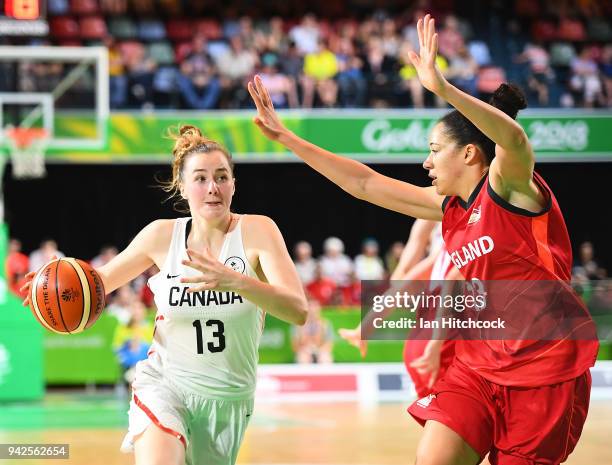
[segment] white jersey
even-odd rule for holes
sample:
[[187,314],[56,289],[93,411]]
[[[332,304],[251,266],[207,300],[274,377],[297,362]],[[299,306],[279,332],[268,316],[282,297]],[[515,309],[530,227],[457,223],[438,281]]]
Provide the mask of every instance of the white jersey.
[[[222,399],[244,399],[254,396],[259,344],[265,316],[264,311],[235,292],[203,291],[192,293],[186,292],[190,285],[181,283],[179,278],[198,275],[196,270],[183,265],[180,261],[188,259],[186,241],[191,224],[191,217],[176,219],[166,261],[158,274],[150,278],[148,283],[154,294],[157,308],[156,327],[150,354],[170,382],[204,396]],[[245,254],[242,238],[241,217],[234,230],[226,234],[218,260],[236,271],[258,279]]]
[[430,253],[437,253],[436,259],[433,266],[430,277],[430,280],[435,281],[439,281],[444,280],[452,265],[451,260],[442,237],[442,224],[440,221],[432,231],[430,238]]

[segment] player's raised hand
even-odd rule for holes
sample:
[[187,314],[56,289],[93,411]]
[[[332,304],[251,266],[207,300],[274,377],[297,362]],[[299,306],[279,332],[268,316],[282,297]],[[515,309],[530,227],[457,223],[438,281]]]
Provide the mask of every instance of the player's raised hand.
[[418,55],[413,51],[408,52],[408,56],[416,70],[420,81],[424,87],[437,95],[442,95],[447,84],[446,80],[439,69],[436,64],[436,58],[438,50],[438,35],[435,31],[435,20],[428,14],[423,18],[418,20],[417,27],[420,49]]
[[339,335],[348,342],[359,349],[362,358],[364,358],[367,353],[368,341],[361,338],[361,325],[360,325],[354,329],[349,329],[343,328],[339,329]]
[[277,140],[282,133],[287,130],[281,122],[274,108],[272,101],[268,92],[259,76],[255,76],[254,80],[248,83],[248,90],[257,108],[257,116],[252,120],[259,128],[266,138],[272,140]]
[[199,271],[201,274],[196,276],[180,278],[180,282],[185,283],[194,283],[196,285],[189,288],[188,292],[198,292],[204,290],[215,290],[224,291],[235,290],[238,286],[239,281],[243,278],[242,274],[235,271],[219,262],[207,248],[201,253],[191,249],[187,250],[190,260],[183,260],[182,264]]

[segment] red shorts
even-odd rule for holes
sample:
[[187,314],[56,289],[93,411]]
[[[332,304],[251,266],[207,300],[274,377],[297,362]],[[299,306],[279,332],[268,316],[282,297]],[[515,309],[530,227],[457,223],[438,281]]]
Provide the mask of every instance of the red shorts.
[[525,465],[529,464],[556,465],[566,460],[576,445],[581,433],[587,415],[590,397],[591,379],[589,370],[577,378],[556,384],[534,388],[502,386],[488,381],[456,359],[447,372],[445,378],[436,383],[433,394],[418,400],[409,407],[408,412],[423,426],[427,420],[435,420],[449,427],[458,434],[483,458],[488,452],[491,465]]
[[[419,373],[414,368],[410,367],[410,363],[423,355],[426,346],[429,340],[407,339],[404,346],[403,357],[404,363],[408,373],[412,380],[415,386],[415,390],[418,397],[425,397],[433,391],[428,386],[430,374],[423,375]],[[446,371],[454,359],[455,355],[455,341],[449,340],[444,342],[441,350],[440,367],[437,378],[438,381],[443,377]]]

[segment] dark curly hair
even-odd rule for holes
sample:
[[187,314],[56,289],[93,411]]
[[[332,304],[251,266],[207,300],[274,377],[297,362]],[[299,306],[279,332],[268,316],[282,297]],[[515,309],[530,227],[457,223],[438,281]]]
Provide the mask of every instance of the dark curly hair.
[[[463,146],[470,144],[474,144],[482,151],[486,158],[487,164],[490,164],[495,156],[495,143],[484,134],[467,118],[457,110],[453,110],[438,121],[443,123],[446,135],[458,145]],[[513,84],[504,83],[499,86],[490,99],[489,103],[502,111],[515,120],[518,112],[518,111],[527,107],[526,99],[519,87]]]

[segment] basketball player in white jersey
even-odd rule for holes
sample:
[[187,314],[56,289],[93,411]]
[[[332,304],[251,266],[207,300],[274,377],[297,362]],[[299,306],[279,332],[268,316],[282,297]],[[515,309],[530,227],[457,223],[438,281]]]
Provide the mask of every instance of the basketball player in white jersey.
[[98,270],[108,294],[133,279],[155,263],[160,271],[148,281],[158,309],[153,343],[148,358],[137,365],[129,414],[129,429],[121,447],[124,452],[135,451],[136,465],[202,465],[234,464],[253,408],[259,342],[266,312],[285,321],[301,325],[306,320],[307,304],[300,281],[281,234],[274,222],[265,216],[235,214],[230,211],[235,185],[231,155],[223,146],[202,136],[200,130],[191,126],[182,126],[175,142],[172,180],[167,187],[187,202],[191,216],[174,220],[157,220],[145,227],[125,250]]

